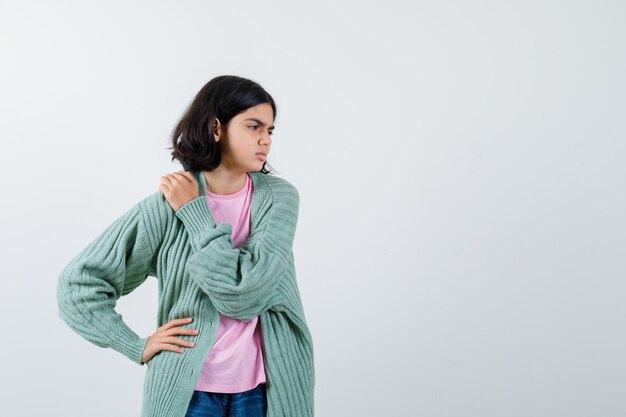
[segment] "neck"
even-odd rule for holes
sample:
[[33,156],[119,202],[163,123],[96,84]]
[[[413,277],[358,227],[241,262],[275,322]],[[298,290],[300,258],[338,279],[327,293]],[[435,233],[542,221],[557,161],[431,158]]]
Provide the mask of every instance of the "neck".
[[224,169],[220,166],[211,171],[203,171],[203,173],[205,178],[207,191],[219,195],[227,195],[235,193],[244,187],[246,180],[247,172],[235,172]]

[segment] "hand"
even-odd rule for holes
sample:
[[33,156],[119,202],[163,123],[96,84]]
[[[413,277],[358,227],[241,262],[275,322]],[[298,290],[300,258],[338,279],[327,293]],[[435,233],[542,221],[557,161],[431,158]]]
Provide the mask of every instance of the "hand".
[[198,331],[195,329],[180,327],[180,325],[190,323],[193,319],[189,318],[174,319],[165,324],[157,329],[155,333],[150,337],[142,354],[141,362],[147,362],[155,355],[161,351],[166,350],[181,353],[185,351],[176,345],[190,347],[194,347],[196,343],[183,340],[174,335],[197,335]]
[[199,195],[198,185],[196,180],[192,173],[187,171],[178,171],[161,177],[161,183],[159,189],[164,195],[170,205],[175,212],[185,204],[198,197]]

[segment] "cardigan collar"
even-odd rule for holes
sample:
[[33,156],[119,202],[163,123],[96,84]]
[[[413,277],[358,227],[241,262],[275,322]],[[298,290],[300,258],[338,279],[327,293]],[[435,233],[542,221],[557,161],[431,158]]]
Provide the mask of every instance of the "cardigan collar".
[[[263,176],[268,174],[264,174],[259,171],[255,172],[247,172],[250,176],[253,183],[253,200],[252,205],[254,205],[254,194],[264,194],[269,190],[269,186],[267,182]],[[206,179],[203,170],[199,170],[192,172],[195,177],[199,187],[199,195],[206,195],[207,189]]]

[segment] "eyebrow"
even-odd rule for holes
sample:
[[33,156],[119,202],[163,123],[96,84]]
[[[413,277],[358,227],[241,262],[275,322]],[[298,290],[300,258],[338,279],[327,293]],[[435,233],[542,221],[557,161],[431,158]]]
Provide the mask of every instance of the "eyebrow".
[[[266,123],[265,123],[260,120],[256,118],[248,118],[243,121],[253,121],[258,123],[263,126],[266,126]],[[273,125],[268,128],[269,129],[273,129],[276,127]]]

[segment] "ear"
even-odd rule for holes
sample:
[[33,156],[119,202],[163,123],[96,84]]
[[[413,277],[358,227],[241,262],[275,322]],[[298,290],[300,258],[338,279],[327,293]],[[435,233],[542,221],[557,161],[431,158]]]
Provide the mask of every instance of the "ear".
[[218,118],[215,118],[214,128],[213,132],[214,136],[216,142],[218,142],[220,138],[221,126],[222,126],[221,123]]

